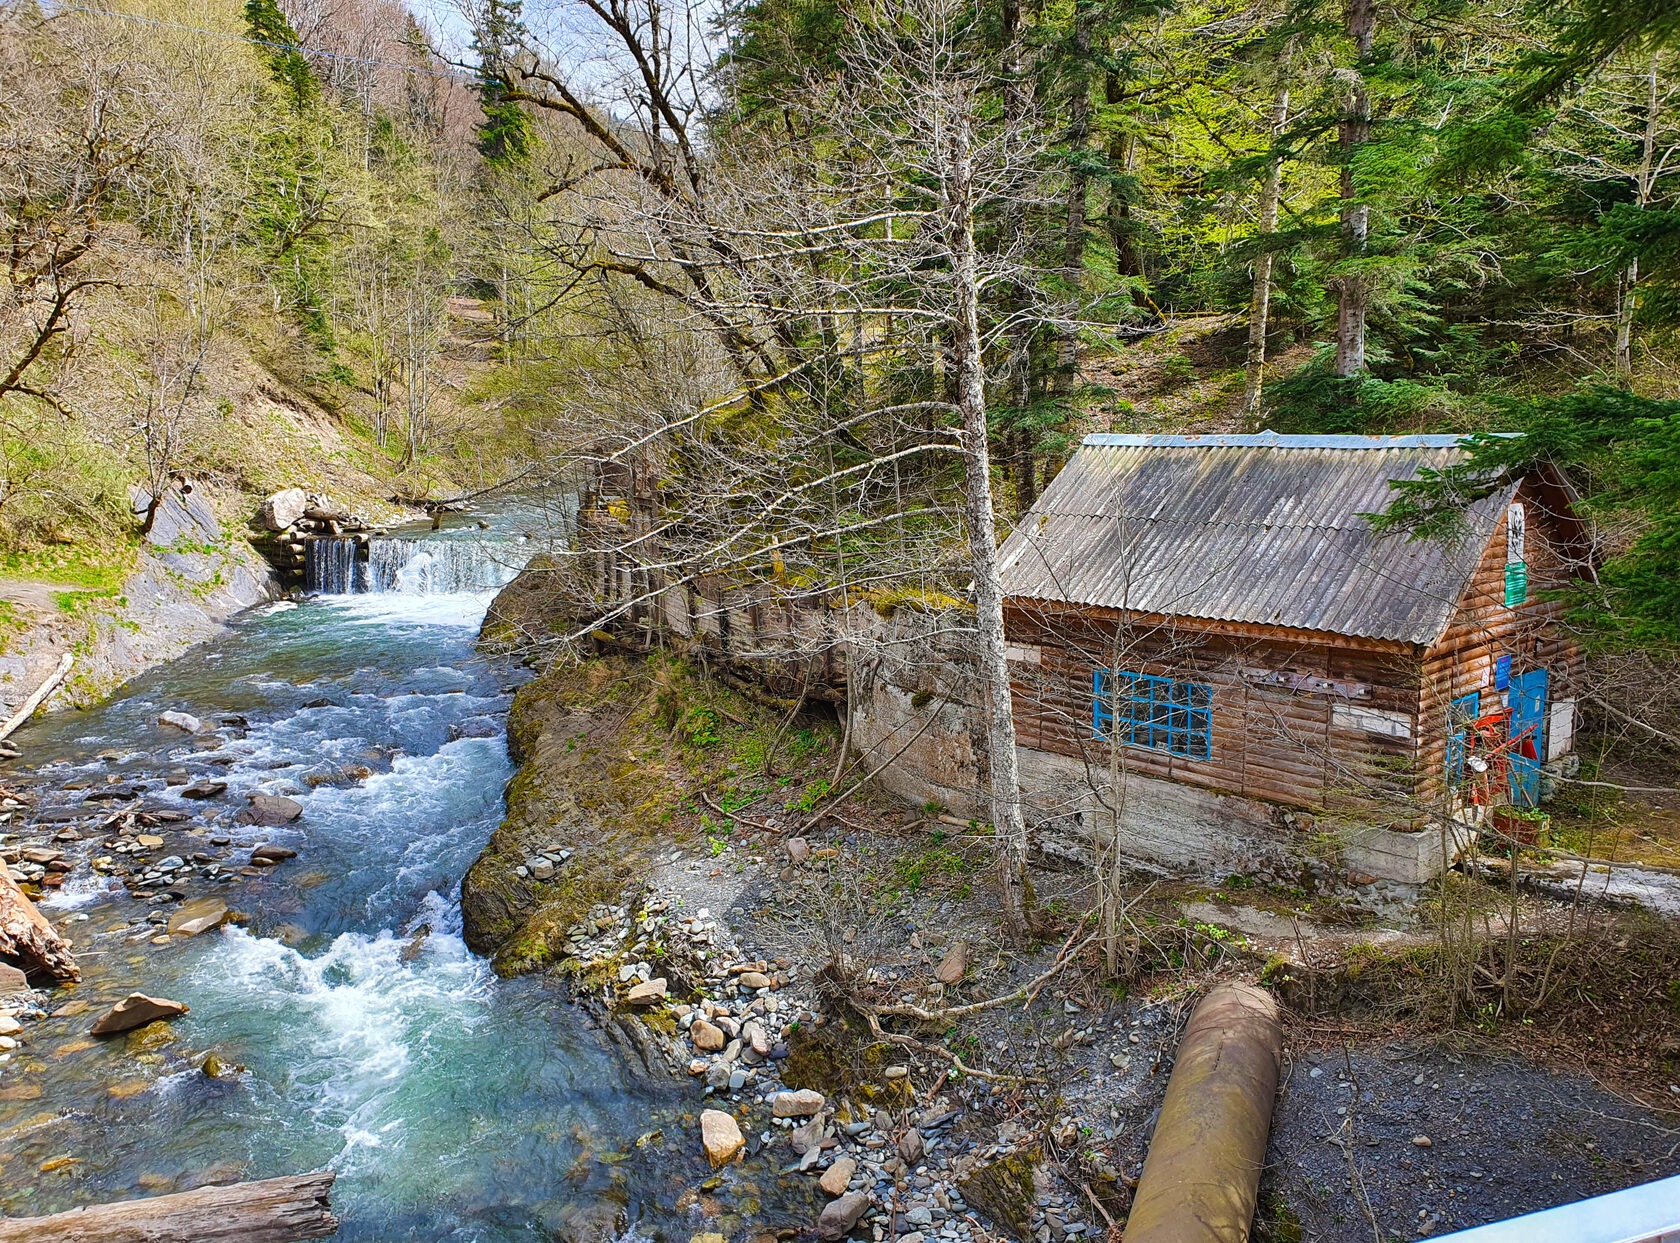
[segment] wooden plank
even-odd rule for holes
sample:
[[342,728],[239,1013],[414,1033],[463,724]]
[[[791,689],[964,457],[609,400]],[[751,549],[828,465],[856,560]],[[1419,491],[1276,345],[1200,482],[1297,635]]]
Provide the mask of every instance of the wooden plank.
[[193,1243],[286,1243],[326,1237],[338,1231],[339,1219],[330,1212],[329,1193],[337,1174],[330,1171],[204,1188],[175,1194],[84,1207],[49,1216],[0,1220],[0,1243],[172,1243],[189,1240]]

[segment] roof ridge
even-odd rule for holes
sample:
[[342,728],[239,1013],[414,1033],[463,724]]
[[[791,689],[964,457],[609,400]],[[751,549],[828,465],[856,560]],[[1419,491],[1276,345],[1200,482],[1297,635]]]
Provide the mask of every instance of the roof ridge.
[[[1191,435],[1113,433],[1090,433],[1082,438],[1082,445],[1091,447],[1212,448],[1242,448],[1376,450],[1415,448],[1456,448],[1465,446],[1474,435],[1491,435],[1487,433],[1466,433],[1378,435],[1331,434],[1319,435],[1287,435],[1265,431],[1260,433]],[[1504,436],[1512,433],[1490,433]]]

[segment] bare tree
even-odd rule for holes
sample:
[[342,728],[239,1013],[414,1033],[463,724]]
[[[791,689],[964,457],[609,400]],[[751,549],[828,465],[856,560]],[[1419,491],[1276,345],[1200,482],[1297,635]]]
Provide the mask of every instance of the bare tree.
[[[988,359],[1002,359],[1019,317],[1066,326],[1034,292],[1044,285],[1019,238],[981,249],[976,222],[1024,201],[1049,206],[1039,126],[1005,123],[990,111],[1001,59],[976,36],[973,8],[953,0],[915,0],[853,27],[836,74],[803,82],[775,115],[812,118],[809,129],[745,121],[696,143],[690,130],[705,101],[680,12],[583,2],[619,47],[625,90],[640,110],[609,120],[575,80],[539,57],[507,71],[506,89],[573,124],[586,141],[569,151],[551,190],[582,207],[587,226],[555,241],[550,252],[582,282],[613,275],[637,290],[593,307],[621,324],[624,345],[647,370],[681,380],[625,395],[632,409],[606,420],[579,407],[557,425],[565,457],[588,465],[624,503],[597,518],[579,553],[620,619],[652,614],[664,592],[694,588],[711,575],[799,577],[850,593],[911,585],[928,597],[969,592],[986,725],[989,785],[1005,923],[1016,938],[1026,935],[1026,832],[1020,797],[998,565],[987,416]],[[678,318],[689,345],[677,349],[669,321],[655,343],[626,307],[648,296]],[[960,526],[938,461],[954,454],[963,463]],[[1002,316],[989,309],[987,290],[1004,285],[1023,292]],[[951,555],[960,529],[967,555]],[[579,632],[599,625],[598,608]]]

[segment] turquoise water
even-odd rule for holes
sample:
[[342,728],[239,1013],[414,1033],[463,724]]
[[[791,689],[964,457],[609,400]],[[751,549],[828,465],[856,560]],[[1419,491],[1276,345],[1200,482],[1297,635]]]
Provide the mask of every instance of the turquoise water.
[[[582,1211],[657,1235],[685,1227],[670,1205],[694,1172],[690,1162],[661,1162],[657,1173],[619,1156],[625,1145],[680,1105],[671,1091],[627,1087],[611,1048],[551,984],[500,980],[459,939],[458,881],[502,815],[502,788],[511,774],[501,725],[518,670],[484,660],[472,646],[489,593],[325,596],[253,610],[226,636],[140,679],[102,708],[38,720],[19,735],[42,807],[84,806],[77,782],[144,781],[147,801],[192,814],[148,857],[204,851],[237,868],[254,842],[288,844],[299,857],[264,875],[222,883],[197,875],[183,888],[190,898],[214,893],[246,916],[244,925],[157,947],[141,922],[152,908],[83,866],[43,908],[75,942],[87,979],[53,1004],[81,997],[97,1005],[137,989],[190,1004],[168,1044],[151,1050],[132,1037],[81,1047],[91,1013],[28,1024],[29,1045],[0,1064],[0,1210],[14,1216],[218,1181],[329,1167],[340,1172],[332,1202],[345,1221],[339,1240],[522,1240],[577,1236]],[[275,830],[231,823],[253,791],[290,794],[306,808],[298,824]],[[187,711],[217,726],[212,748],[155,725],[163,710]],[[221,798],[194,804],[162,781],[173,771],[229,783]],[[193,1067],[207,1050],[246,1073],[213,1079]],[[79,1160],[47,1174],[38,1167],[63,1154]],[[337,775],[343,784],[309,785],[304,778]],[[13,762],[7,780],[32,776]],[[58,825],[24,833],[37,841]],[[84,804],[96,816],[116,805]]]

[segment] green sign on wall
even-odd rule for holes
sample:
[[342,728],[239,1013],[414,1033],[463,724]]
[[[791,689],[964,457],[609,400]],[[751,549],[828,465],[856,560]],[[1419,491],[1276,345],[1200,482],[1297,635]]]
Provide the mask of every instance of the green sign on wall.
[[1527,563],[1518,561],[1507,564],[1505,572],[1505,607],[1515,607],[1525,602],[1527,593]]

